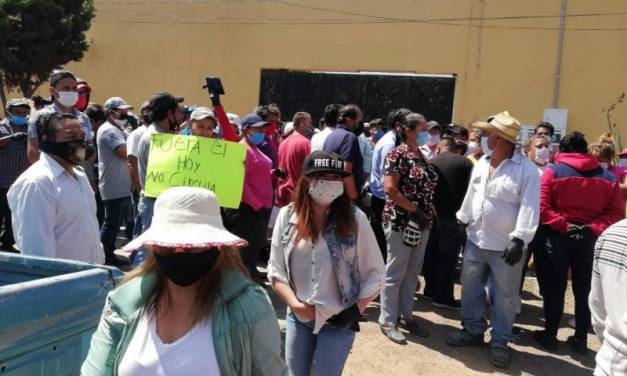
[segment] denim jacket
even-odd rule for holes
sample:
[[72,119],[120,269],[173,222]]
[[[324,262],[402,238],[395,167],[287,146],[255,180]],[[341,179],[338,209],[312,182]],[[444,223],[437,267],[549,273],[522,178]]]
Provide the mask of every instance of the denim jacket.
[[[341,238],[337,237],[337,225],[333,220],[323,232],[323,237],[328,246],[338,287],[343,303],[354,303],[358,300],[360,292],[360,280],[357,260],[356,241],[356,234]],[[296,220],[296,216],[292,203],[288,207],[289,213],[284,217],[285,223],[281,224],[282,233],[281,240],[284,252],[285,263],[290,286],[294,289],[291,277],[289,260],[294,246],[294,237]],[[353,214],[356,207],[352,206]]]
[[[212,319],[213,341],[221,376],[260,375],[266,376],[287,375],[287,369],[281,357],[280,334],[276,315],[267,295],[263,289],[249,281],[239,272],[225,271],[212,308]],[[93,337],[87,358],[81,369],[81,375],[117,375],[117,369],[134,334],[138,323],[153,292],[156,284],[156,278],[153,273],[134,279],[111,292],[107,298],[99,326]]]

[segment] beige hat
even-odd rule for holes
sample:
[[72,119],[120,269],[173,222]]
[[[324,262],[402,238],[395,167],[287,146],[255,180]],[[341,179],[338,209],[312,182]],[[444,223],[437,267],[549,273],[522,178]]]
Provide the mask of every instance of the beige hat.
[[521,126],[518,120],[511,116],[508,111],[504,111],[489,118],[487,122],[480,121],[472,124],[472,127],[480,129],[484,131],[494,133],[513,143],[517,142],[518,135],[521,129]]
[[219,206],[213,193],[203,188],[193,187],[173,187],[162,192],[156,200],[154,207],[154,214],[150,228],[122,248],[131,251],[147,245],[156,245],[164,247],[203,248],[218,247],[223,245],[232,246],[245,246],[247,242],[226,230],[223,224]]

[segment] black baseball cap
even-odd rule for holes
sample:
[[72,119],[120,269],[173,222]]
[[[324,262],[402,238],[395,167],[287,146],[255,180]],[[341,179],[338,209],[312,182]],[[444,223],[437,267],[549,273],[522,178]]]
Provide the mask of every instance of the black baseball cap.
[[350,175],[350,173],[344,170],[344,161],[341,156],[333,152],[319,151],[314,151],[304,160],[302,175],[309,175],[319,173],[323,173],[336,174],[345,177]]
[[171,109],[175,109],[179,103],[184,101],[184,97],[176,97],[169,93],[165,92],[160,92],[153,95],[149,100],[148,104],[145,108],[157,112],[166,111]]
[[76,81],[77,80],[74,74],[71,72],[67,70],[56,70],[54,71],[53,71],[50,77],[50,86],[54,86],[61,80],[66,78],[70,78]]

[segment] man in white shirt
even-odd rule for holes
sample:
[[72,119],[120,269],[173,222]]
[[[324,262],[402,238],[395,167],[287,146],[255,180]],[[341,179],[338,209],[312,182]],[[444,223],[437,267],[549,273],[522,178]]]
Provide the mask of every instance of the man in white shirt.
[[520,130],[520,123],[506,112],[502,112],[485,122],[477,122],[472,126],[484,130],[481,141],[485,155],[474,167],[467,192],[457,218],[461,224],[467,226],[468,238],[465,250],[461,282],[462,286],[461,314],[463,329],[448,336],[447,343],[454,346],[482,345],[487,323],[484,317],[485,303],[485,288],[490,272],[494,280],[493,303],[491,307],[491,350],[490,361],[497,367],[507,367],[510,362],[508,343],[512,337],[512,327],[514,323],[524,257],[524,248],[533,239],[539,220],[540,206],[540,177],[534,164],[515,150],[517,136]]
[[11,187],[8,193],[8,200],[12,213],[13,228],[17,245],[23,254],[74,260],[93,263],[104,263],[104,256],[96,214],[96,204],[92,188],[84,172],[79,166],[85,155],[85,136],[79,120],[73,115],[53,112],[40,115],[36,125],[41,154],[41,158],[24,172]]
[[316,151],[322,150],[327,137],[336,127],[340,110],[342,106],[338,104],[330,104],[325,107],[323,116],[325,127],[323,130],[318,133],[314,134],[311,140],[311,152]]

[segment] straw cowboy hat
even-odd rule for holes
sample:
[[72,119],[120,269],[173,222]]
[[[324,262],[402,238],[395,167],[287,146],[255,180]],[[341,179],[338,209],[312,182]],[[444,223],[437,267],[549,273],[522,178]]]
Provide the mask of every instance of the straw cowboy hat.
[[155,202],[154,214],[150,228],[141,235],[123,247],[124,250],[131,251],[147,245],[156,245],[164,247],[183,248],[207,248],[223,246],[245,246],[247,242],[226,230],[223,225],[219,207],[215,195],[206,189],[194,187],[175,187],[163,191]]
[[488,118],[487,122],[480,121],[472,124],[472,128],[477,128],[490,133],[496,134],[515,144],[521,129],[519,121],[510,115],[508,111],[504,111],[489,118]]

